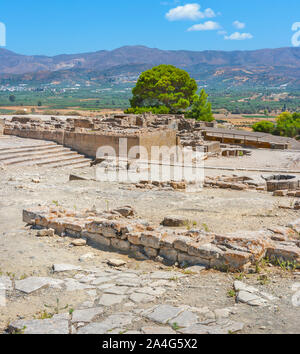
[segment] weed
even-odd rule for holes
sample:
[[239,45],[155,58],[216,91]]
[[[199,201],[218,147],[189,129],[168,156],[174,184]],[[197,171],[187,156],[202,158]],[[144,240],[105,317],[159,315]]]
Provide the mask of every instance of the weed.
[[270,281],[267,275],[260,275],[257,280],[258,280],[261,285],[265,285],[269,283]]
[[240,272],[240,273],[234,276],[234,277],[236,280],[240,280],[240,281],[244,279],[245,278],[245,274],[242,272]]
[[56,300],[56,305],[54,306],[44,304],[46,305],[43,305],[47,308],[51,308],[53,309],[55,314],[59,314],[59,312],[68,308],[69,306],[70,305],[63,306],[65,307],[60,307],[59,301],[60,302],[58,298]]
[[53,317],[53,314],[51,313],[49,313],[45,310],[41,312],[36,318],[37,319],[42,319],[40,320],[49,319]]
[[172,329],[175,331],[177,331],[181,328],[176,322],[172,324]]
[[230,289],[232,290],[229,290],[227,294],[229,298],[230,297],[236,297],[236,291],[234,289]]
[[210,232],[210,230],[207,224],[205,223],[203,223],[202,226],[205,232]]

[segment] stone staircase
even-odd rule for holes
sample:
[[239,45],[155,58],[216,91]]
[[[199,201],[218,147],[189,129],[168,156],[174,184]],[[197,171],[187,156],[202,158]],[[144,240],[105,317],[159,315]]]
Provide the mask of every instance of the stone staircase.
[[[14,146],[8,144],[0,145],[0,165],[21,167],[22,166],[43,166],[53,168],[63,167],[76,169],[90,166],[91,159],[89,159],[70,149],[52,142],[41,142],[39,143],[19,145]],[[7,139],[1,137],[2,141]]]

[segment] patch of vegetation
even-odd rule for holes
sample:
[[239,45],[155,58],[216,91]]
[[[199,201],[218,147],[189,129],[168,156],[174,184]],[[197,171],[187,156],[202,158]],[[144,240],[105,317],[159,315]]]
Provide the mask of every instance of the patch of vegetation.
[[232,298],[235,297],[236,297],[236,291],[233,289],[232,289],[228,291],[227,296]]
[[172,329],[175,331],[177,331],[181,329],[183,327],[181,327],[175,322],[176,323],[172,323]]
[[53,314],[59,314],[60,311],[65,310],[70,306],[68,305],[61,307],[60,305],[60,301],[57,297],[56,301],[56,305],[52,306],[53,305],[45,305],[47,304],[43,305],[47,308],[49,308],[53,310]]

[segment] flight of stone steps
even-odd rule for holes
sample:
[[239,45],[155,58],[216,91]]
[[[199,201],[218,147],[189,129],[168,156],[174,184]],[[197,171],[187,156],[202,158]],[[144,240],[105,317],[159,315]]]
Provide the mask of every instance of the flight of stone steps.
[[62,167],[78,169],[90,166],[91,160],[70,149],[52,142],[48,142],[40,141],[33,144],[27,143],[11,144],[5,143],[11,141],[4,136],[1,136],[0,140],[3,144],[0,144],[0,165],[5,166],[13,166],[17,167],[26,166],[43,166],[51,168],[57,168]]

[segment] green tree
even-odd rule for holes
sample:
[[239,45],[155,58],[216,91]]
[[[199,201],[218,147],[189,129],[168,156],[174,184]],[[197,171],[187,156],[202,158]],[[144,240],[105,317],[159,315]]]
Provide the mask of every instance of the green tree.
[[277,135],[291,137],[295,137],[299,135],[300,135],[300,113],[294,113],[292,114],[288,112],[282,112],[277,118],[277,125],[274,134]]
[[133,96],[130,102],[132,108],[155,107],[166,107],[170,113],[177,113],[190,107],[194,99],[197,89],[197,85],[195,80],[190,78],[189,74],[185,71],[177,68],[171,65],[160,65],[141,74],[136,85],[132,90]]
[[38,106],[41,107],[42,106],[42,102],[40,101],[38,101]]
[[16,100],[16,99],[15,95],[10,95],[9,98],[10,103],[11,102],[15,102]]
[[253,131],[258,132],[268,133],[272,134],[274,132],[275,126],[272,122],[268,121],[262,121],[255,123],[252,127]]
[[208,99],[208,95],[206,93],[204,89],[202,89],[199,96],[195,97],[194,100],[191,110],[186,113],[186,117],[189,118],[193,118],[200,121],[205,121],[210,122],[214,120],[214,119],[211,108],[211,103],[206,99]]

